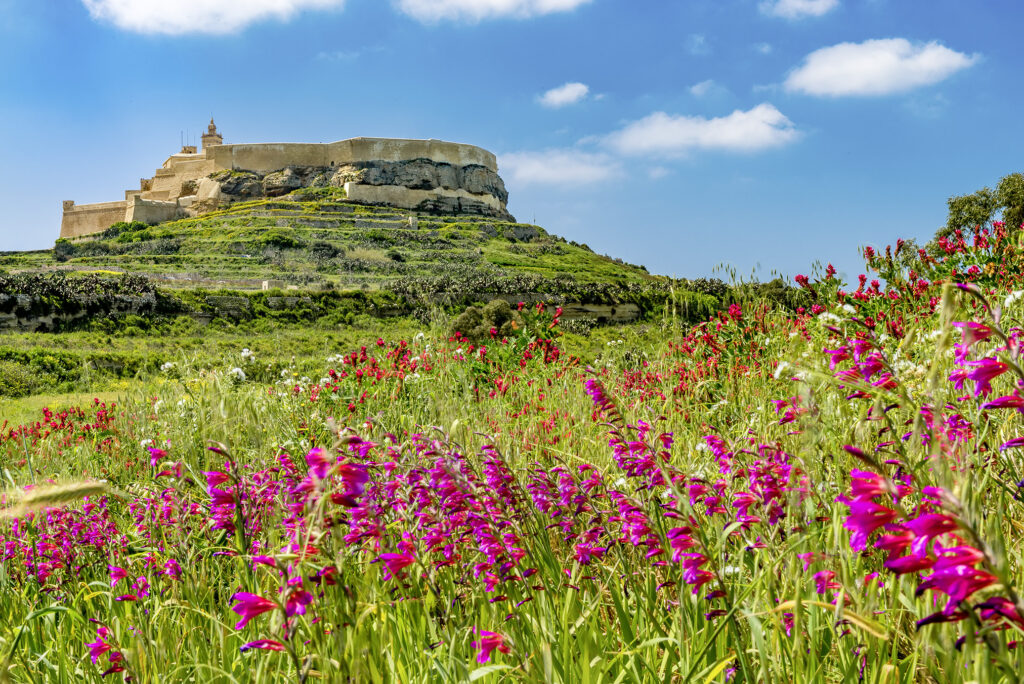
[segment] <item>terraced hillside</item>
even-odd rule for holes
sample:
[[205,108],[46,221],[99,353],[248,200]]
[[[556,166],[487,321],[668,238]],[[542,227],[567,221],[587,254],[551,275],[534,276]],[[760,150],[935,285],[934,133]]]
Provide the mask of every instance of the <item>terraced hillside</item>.
[[156,225],[118,224],[97,237],[58,242],[54,250],[0,254],[0,267],[13,272],[46,270],[109,271],[142,274],[168,287],[218,286],[239,289],[260,288],[265,280],[276,286],[296,285],[304,288],[383,289],[400,280],[443,277],[463,280],[534,276],[542,279],[572,277],[578,282],[635,285],[655,280],[642,268],[594,253],[585,245],[574,244],[532,225],[503,222],[479,216],[435,216],[345,202],[340,188],[306,189],[282,198],[244,202],[198,217]]

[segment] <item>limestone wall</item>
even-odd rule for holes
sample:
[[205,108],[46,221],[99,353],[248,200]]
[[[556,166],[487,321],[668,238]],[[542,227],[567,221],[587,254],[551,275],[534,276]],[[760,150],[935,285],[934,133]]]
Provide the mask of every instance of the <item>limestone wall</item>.
[[264,173],[290,166],[335,166],[359,162],[386,161],[394,162],[418,159],[428,159],[437,163],[446,163],[455,166],[480,165],[497,172],[496,156],[484,149],[471,145],[433,140],[414,140],[371,138],[354,138],[325,144],[295,143],[229,144],[216,146],[203,151],[214,163],[214,170],[233,169]]
[[176,219],[183,215],[177,201],[146,200],[140,197],[134,197],[128,204],[123,220],[128,221],[138,221],[151,224],[155,224]]
[[77,205],[72,201],[65,201],[64,206],[64,211],[62,219],[60,237],[69,238],[100,232],[117,222],[125,220],[127,201],[121,201],[81,205]]
[[143,199],[168,200],[173,200],[185,194],[194,194],[187,191],[183,193],[183,186],[192,181],[197,182],[218,170],[213,160],[207,158],[205,154],[195,155],[175,155],[168,159],[151,180],[149,190],[142,193]]

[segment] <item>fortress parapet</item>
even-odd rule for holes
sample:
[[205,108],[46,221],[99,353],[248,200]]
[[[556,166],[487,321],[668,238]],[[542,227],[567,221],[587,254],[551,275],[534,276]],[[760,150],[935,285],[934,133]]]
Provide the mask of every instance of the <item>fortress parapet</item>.
[[[471,213],[511,219],[506,209],[507,193],[498,172],[497,161],[491,152],[471,145],[433,140],[355,138],[329,143],[279,143],[225,144],[212,119],[207,133],[202,136],[202,151],[189,147],[169,157],[150,179],[141,179],[139,189],[125,191],[125,201],[80,205],[65,201],[60,237],[70,238],[101,232],[115,222],[137,220],[155,223],[195,214],[199,209],[208,210],[231,201],[259,196],[277,196],[306,185],[344,187],[349,202],[381,204],[409,210],[437,213]],[[232,182],[243,177],[247,183]]]

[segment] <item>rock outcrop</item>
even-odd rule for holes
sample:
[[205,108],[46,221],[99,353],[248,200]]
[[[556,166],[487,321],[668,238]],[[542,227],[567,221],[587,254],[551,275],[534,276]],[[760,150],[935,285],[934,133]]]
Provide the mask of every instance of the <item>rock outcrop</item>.
[[[355,162],[334,167],[292,166],[263,174],[244,170],[225,170],[213,174],[199,183],[196,209],[206,211],[223,204],[265,197],[281,197],[302,188],[315,187],[340,187],[350,191],[350,201],[372,204],[390,205],[432,214],[466,214],[492,217],[508,221],[515,220],[504,208],[508,198],[508,193],[502,180],[496,172],[482,165],[457,166],[425,159],[404,161]],[[441,189],[446,193],[431,192]]]

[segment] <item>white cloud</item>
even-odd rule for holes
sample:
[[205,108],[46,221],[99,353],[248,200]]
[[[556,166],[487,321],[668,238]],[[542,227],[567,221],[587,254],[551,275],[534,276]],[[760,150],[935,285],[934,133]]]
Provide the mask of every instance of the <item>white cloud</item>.
[[537,98],[543,106],[551,108],[558,108],[577,103],[584,99],[589,94],[589,87],[583,83],[575,82],[570,82],[560,86],[549,90]]
[[753,49],[757,52],[763,55],[767,55],[772,53],[774,48],[770,43],[764,42],[753,45]]
[[502,155],[499,159],[499,166],[505,179],[512,185],[524,186],[534,184],[569,186],[579,186],[609,181],[619,176],[622,170],[618,161],[605,153],[593,153],[571,149],[552,149],[536,152],[519,152]]
[[177,35],[194,33],[205,34],[226,34],[236,32],[255,22],[268,19],[287,20],[300,11],[306,10],[341,9],[346,0],[95,0],[81,0],[94,19],[107,21],[122,29],[139,33]]
[[508,16],[518,18],[525,18],[559,12],[570,11],[592,0],[394,0],[401,11],[417,20],[425,22],[436,22],[444,19],[474,21]]
[[800,135],[793,123],[771,104],[763,103],[747,111],[737,110],[726,116],[711,119],[695,116],[673,116],[663,112],[656,112],[607,136],[606,141],[614,150],[627,155],[679,156],[695,149],[714,149],[749,152],[785,145],[796,140]]
[[702,97],[708,94],[717,86],[713,79],[707,79],[694,85],[689,88],[690,93],[697,97]]
[[663,166],[656,166],[648,169],[648,175],[651,180],[658,180],[667,176],[671,173],[671,169],[667,168]]
[[710,54],[712,50],[706,38],[703,34],[690,34],[686,40],[686,47],[688,52],[694,56],[705,56]]
[[936,83],[973,64],[979,59],[979,55],[968,55],[954,51],[934,41],[926,44],[913,44],[902,38],[867,40],[862,43],[843,43],[817,50],[809,54],[801,65],[790,73],[784,84],[786,90],[820,96],[866,96],[891,94]]
[[816,17],[824,15],[839,6],[839,0],[763,0],[759,6],[760,11],[766,15],[775,16],[791,19],[798,19],[811,16]]

